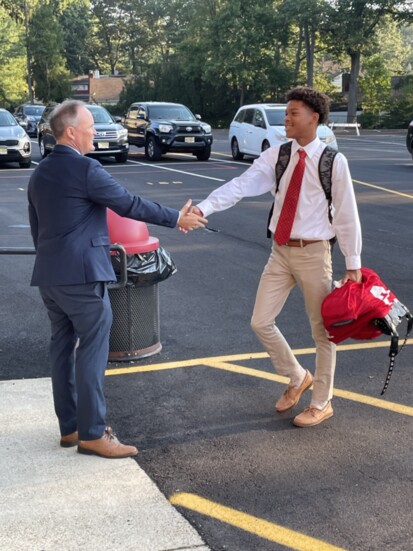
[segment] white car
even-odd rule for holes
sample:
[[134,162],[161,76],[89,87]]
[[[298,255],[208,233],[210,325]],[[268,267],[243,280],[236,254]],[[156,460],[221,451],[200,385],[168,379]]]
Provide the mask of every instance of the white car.
[[[230,126],[229,133],[229,141],[233,158],[240,161],[245,155],[258,156],[265,150],[272,146],[283,143],[288,141],[286,134],[284,123],[286,104],[259,104],[245,105],[239,108]],[[336,138],[332,130],[324,124],[318,126],[317,134],[320,139],[334,149],[338,149]]]

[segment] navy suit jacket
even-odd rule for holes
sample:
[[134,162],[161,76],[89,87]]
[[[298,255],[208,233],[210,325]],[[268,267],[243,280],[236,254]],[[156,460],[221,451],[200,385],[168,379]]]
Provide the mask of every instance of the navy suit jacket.
[[99,281],[112,281],[116,279],[111,263],[109,250],[110,244],[106,216],[107,206],[121,216],[163,226],[176,227],[180,211],[166,207],[131,194],[111,177],[98,161],[81,155],[69,147],[57,144],[53,150],[37,167],[29,181],[28,192],[30,225],[36,254],[31,286],[47,286],[81,284]]

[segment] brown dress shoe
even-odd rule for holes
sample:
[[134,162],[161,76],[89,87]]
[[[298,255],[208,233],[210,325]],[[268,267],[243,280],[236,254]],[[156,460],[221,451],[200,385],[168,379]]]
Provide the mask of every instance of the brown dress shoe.
[[60,446],[66,448],[73,447],[77,445],[78,443],[78,432],[76,431],[72,433],[64,436],[61,436],[60,442]]
[[313,382],[313,377],[310,372],[306,369],[306,374],[302,384],[298,387],[293,386],[290,384],[276,403],[275,408],[278,413],[283,413],[294,407],[298,402],[301,396],[304,392],[310,388]]
[[91,455],[95,455],[106,458],[124,458],[138,455],[138,451],[136,447],[127,445],[121,444],[113,433],[111,427],[106,427],[104,434],[100,439],[90,440],[89,441],[79,440],[77,451],[82,454]]
[[321,423],[325,420],[333,416],[334,412],[330,400],[325,407],[321,410],[314,407],[309,407],[305,408],[303,412],[294,418],[293,422],[295,426],[304,427],[309,427],[317,425]]

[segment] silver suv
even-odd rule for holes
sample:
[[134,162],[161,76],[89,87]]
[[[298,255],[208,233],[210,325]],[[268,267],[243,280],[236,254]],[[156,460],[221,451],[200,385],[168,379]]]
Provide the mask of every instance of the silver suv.
[[0,163],[17,162],[21,168],[29,168],[31,164],[31,158],[32,154],[31,149],[31,142],[29,137],[25,131],[17,122],[11,113],[4,109],[0,109]]
[[[96,134],[94,138],[94,142],[95,150],[88,155],[92,157],[103,157],[114,156],[117,163],[125,163],[128,157],[129,147],[127,131],[104,107],[94,104],[85,104],[86,108],[90,111],[93,117]],[[38,124],[38,142],[41,155],[43,158],[47,156],[53,148],[56,142],[50,126],[50,115],[57,104],[51,104],[46,107]]]

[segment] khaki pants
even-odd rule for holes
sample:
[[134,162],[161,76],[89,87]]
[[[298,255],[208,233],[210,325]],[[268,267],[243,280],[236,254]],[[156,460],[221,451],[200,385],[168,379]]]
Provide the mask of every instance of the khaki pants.
[[[327,240],[301,247],[278,246],[274,241],[271,254],[262,275],[258,288],[255,305],[251,321],[251,326],[270,357],[277,373],[289,377],[292,385],[299,385],[303,379],[305,371],[294,356],[290,347],[274,322],[281,311],[293,287],[297,284],[303,293],[307,315],[311,324],[312,336],[316,346],[316,364],[311,405],[315,407],[322,407],[332,396],[336,358],[336,346],[328,340],[321,315],[321,303],[331,290],[332,282],[332,266],[330,245]],[[301,318],[297,316],[294,322],[297,332],[302,330]]]

